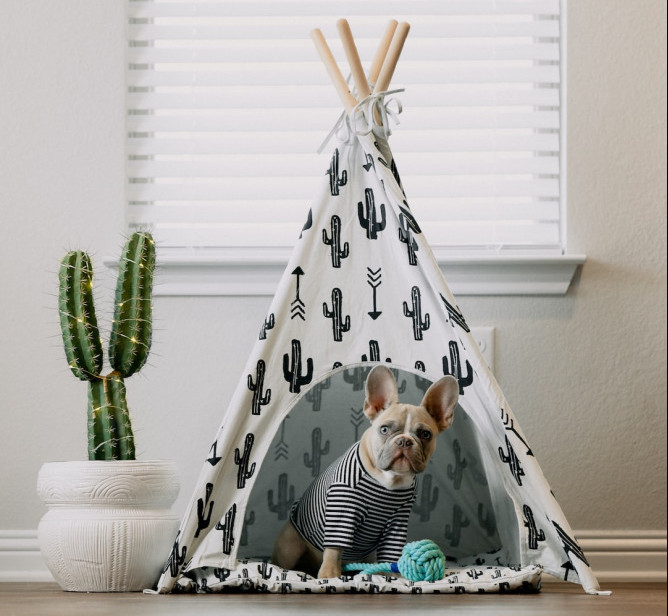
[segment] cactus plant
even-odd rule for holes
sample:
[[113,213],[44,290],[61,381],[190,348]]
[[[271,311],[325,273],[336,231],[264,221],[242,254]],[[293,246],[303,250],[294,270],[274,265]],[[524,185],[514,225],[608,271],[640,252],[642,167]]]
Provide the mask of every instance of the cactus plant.
[[145,232],[135,232],[126,242],[120,263],[116,290],[114,314],[109,343],[109,361],[113,370],[107,375],[103,375],[103,348],[93,300],[93,267],[89,256],[83,251],[70,251],[61,260],[59,274],[59,310],[62,335],[66,357],[72,373],[81,380],[88,381],[88,454],[90,460],[135,460],[134,437],[127,404],[124,380],[140,370],[146,362],[150,351],[152,335],[152,302],[151,298],[155,265],[155,246],[152,236]]

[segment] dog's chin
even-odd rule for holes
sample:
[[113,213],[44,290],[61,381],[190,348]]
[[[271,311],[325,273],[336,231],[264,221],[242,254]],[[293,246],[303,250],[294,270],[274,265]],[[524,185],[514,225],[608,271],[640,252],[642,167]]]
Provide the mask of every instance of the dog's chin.
[[399,451],[394,453],[381,468],[382,470],[400,475],[415,475],[423,471],[425,465],[420,463],[412,457],[407,455],[403,452]]

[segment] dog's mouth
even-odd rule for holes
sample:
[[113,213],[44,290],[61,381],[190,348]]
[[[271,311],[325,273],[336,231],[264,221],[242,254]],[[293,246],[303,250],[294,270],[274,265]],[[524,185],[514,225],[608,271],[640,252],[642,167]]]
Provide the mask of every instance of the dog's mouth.
[[386,451],[385,462],[382,466],[382,470],[390,470],[394,472],[403,474],[408,473],[419,473],[423,470],[424,466],[421,461],[421,457],[414,452],[409,450],[392,448],[392,451]]

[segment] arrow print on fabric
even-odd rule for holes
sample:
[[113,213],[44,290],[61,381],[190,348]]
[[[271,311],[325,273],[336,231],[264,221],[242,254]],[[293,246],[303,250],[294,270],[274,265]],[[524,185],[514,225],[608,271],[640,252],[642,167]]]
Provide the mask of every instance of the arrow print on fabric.
[[368,172],[373,166],[375,168],[373,157],[372,155],[367,153],[366,156],[366,161],[367,161],[363,166],[362,164],[363,168]]
[[211,456],[206,460],[213,466],[215,466],[222,458],[221,456],[217,456],[217,441],[212,444],[212,445],[210,449],[210,452]]
[[304,271],[298,266],[291,274],[296,276],[296,295],[295,299],[291,304],[291,319],[298,317],[305,321],[305,304],[300,298],[299,294],[300,290],[300,277],[304,275]]
[[285,424],[287,418],[281,423],[280,441],[276,444],[275,449],[275,462],[281,458],[288,459],[289,447],[285,440]]
[[368,273],[366,278],[368,278],[367,283],[371,286],[373,294],[373,310],[368,313],[374,321],[382,314],[382,311],[377,310],[377,300],[376,289],[382,284],[381,275],[381,268],[379,268],[375,271],[368,267],[367,268]]

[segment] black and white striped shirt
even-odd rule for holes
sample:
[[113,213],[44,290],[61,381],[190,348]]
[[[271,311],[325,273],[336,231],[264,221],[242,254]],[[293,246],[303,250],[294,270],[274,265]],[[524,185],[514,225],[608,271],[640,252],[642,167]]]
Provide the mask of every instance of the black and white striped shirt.
[[390,490],[384,487],[366,471],[362,463],[358,441],[340,458],[327,468],[323,474],[313,481],[300,500],[294,504],[291,513],[291,521],[300,534],[319,550],[330,547],[343,549],[343,561],[354,561],[366,557],[376,549],[376,560],[395,562],[399,560],[406,540],[408,520],[415,496],[416,482],[406,489]]

